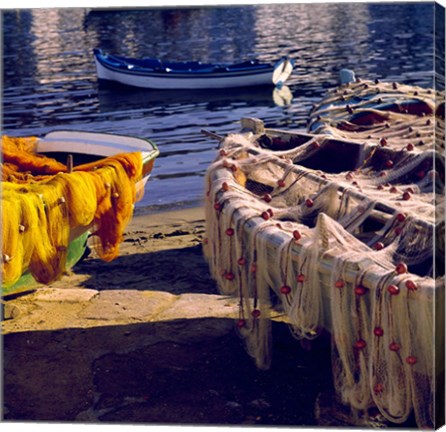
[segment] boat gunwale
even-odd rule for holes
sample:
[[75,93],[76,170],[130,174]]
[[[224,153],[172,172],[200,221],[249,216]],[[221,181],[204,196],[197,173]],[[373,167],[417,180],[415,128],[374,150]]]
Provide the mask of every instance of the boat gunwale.
[[[207,68],[184,70],[176,69],[168,67],[178,64],[188,64],[185,62],[165,62],[165,67],[155,68],[148,68],[129,63],[132,59],[124,57],[106,54],[101,51],[94,50],[95,59],[105,68],[114,72],[132,75],[148,76],[162,78],[186,78],[190,79],[199,78],[223,78],[252,76],[265,74],[266,75],[272,74],[278,64],[288,57],[283,57],[273,64],[265,63],[257,63],[247,67],[236,67],[247,63],[231,64],[210,64],[202,65]],[[114,58],[117,65],[111,64]],[[112,61],[107,61],[109,57]],[[132,66],[130,70],[128,66]]]
[[255,71],[252,70],[246,71],[208,72],[193,73],[170,71],[157,71],[129,69],[120,68],[98,60],[101,66],[112,72],[133,76],[150,77],[168,79],[210,79],[233,78],[241,78],[255,76],[261,76],[263,75],[268,76],[272,74],[274,70],[274,67]]
[[[228,192],[224,192],[220,190],[217,195],[222,198],[225,193],[227,198],[216,199],[222,206],[221,212],[232,211],[227,209],[229,205],[233,211],[233,220],[237,219],[237,213],[246,220],[243,225],[244,234],[249,236],[251,232],[261,225],[267,227],[268,221],[265,221],[260,214],[255,213],[249,206],[238,207],[233,206],[231,196],[228,196]],[[267,242],[268,247],[277,247],[281,245],[283,241],[294,241],[290,251],[293,258],[293,262],[297,262],[297,259],[303,246],[293,240],[293,235],[271,224],[267,234],[265,233],[271,241]],[[417,278],[417,283],[420,289],[418,291],[423,293],[426,301],[432,298],[433,295],[438,293],[436,279],[429,276],[423,276],[413,273],[411,274]],[[235,180],[231,172],[222,166],[221,168],[214,169],[212,173],[212,183],[216,182],[221,183],[226,182],[230,188],[239,190],[240,186]],[[357,280],[357,276],[359,272],[354,263],[348,263],[344,271],[344,281],[353,283]],[[318,271],[324,274],[329,274],[333,257],[325,252],[318,266]],[[361,284],[367,288],[371,289],[377,276],[373,277],[371,273],[366,273],[363,278]],[[249,217],[243,217],[241,214],[244,208],[249,212]],[[382,268],[382,276],[390,274],[388,269]],[[304,224],[299,223],[309,230],[313,229]],[[243,195],[249,193],[243,191]],[[238,192],[238,198],[242,194]]]

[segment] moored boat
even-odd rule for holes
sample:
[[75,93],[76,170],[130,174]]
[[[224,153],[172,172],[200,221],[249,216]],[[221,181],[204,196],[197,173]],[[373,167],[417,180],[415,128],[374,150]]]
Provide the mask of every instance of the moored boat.
[[256,61],[248,61],[236,64],[205,64],[197,61],[185,62],[172,62],[149,58],[143,59],[138,59],[108,54],[99,49],[94,49],[94,56],[98,79],[112,81],[126,85],[144,88],[163,89],[216,89],[251,86],[272,85],[281,86],[288,78],[292,72],[294,64],[293,60],[283,57],[273,65]]
[[444,326],[436,326],[435,316],[444,316],[444,159],[440,142],[444,142],[444,93],[392,83],[362,81],[343,85],[329,94],[311,113],[308,133],[269,129],[257,119],[243,119],[241,132],[222,137],[217,160],[209,167],[206,178],[206,239],[204,248],[211,272],[223,293],[240,297],[240,316],[236,324],[258,366],[267,369],[271,361],[271,314],[284,314],[295,336],[300,339],[315,339],[324,329],[331,333],[334,385],[344,403],[363,411],[375,406],[389,422],[404,423],[413,412],[418,426],[432,428],[436,423],[435,387],[442,370],[434,343],[443,340]]
[[76,263],[84,254],[88,236],[94,239],[93,244],[99,257],[107,261],[114,259],[118,254],[123,232],[132,215],[135,202],[142,197],[146,183],[151,173],[155,159],[159,153],[156,145],[149,140],[122,135],[75,131],[53,131],[41,138],[32,137],[18,138],[3,136],[2,141],[3,162],[2,167],[2,294],[7,295],[31,289],[39,283],[47,284],[61,277],[64,271]]

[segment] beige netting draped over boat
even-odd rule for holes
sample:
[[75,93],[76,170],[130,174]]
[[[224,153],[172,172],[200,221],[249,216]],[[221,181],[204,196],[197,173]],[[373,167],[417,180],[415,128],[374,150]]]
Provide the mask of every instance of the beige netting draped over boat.
[[230,135],[222,141],[218,156],[206,175],[206,226],[205,254],[222,293],[240,297],[240,317],[236,324],[259,368],[269,368],[271,360],[271,314],[284,313],[296,338],[313,339],[325,328],[332,334],[332,363],[335,386],[344,403],[361,410],[376,406],[385,418],[396,423],[405,422],[413,411],[419,427],[433,427],[435,416],[435,384],[441,369],[435,362],[435,341],[442,340],[443,325],[435,326],[435,315],[444,303],[444,159],[434,144],[444,141],[444,95],[413,87],[367,82],[340,87],[314,109],[311,125],[314,135],[264,129],[261,123],[244,121],[243,126],[250,125],[251,132]]

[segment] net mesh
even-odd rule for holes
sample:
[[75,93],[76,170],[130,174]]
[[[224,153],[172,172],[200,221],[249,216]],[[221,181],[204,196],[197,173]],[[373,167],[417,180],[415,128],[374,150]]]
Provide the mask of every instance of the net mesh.
[[[240,315],[237,326],[259,368],[267,369],[271,362],[271,314],[284,313],[294,335],[302,340],[316,338],[324,327],[332,333],[332,365],[335,386],[345,403],[363,411],[375,406],[388,421],[403,423],[413,411],[420,427],[433,427],[435,421],[434,404],[435,383],[434,352],[434,303],[444,300],[444,269],[434,261],[444,262],[444,227],[436,221],[444,220],[444,161],[433,139],[435,133],[444,134],[444,117],[438,115],[443,100],[427,89],[368,82],[351,84],[334,91],[313,111],[310,129],[314,135],[263,129],[263,124],[255,132],[229,135],[223,140],[218,157],[208,170],[206,178],[206,230],[205,253],[212,273],[223,293],[240,297]],[[437,234],[439,239],[434,256],[434,239]],[[412,144],[414,137],[424,142]]]
[[76,232],[80,234],[82,230],[91,229],[93,236],[93,246],[101,259],[109,262],[118,255],[124,229],[131,217],[136,199],[135,184],[142,177],[142,155],[138,152],[118,155],[75,167],[73,172],[68,173],[65,165],[51,158],[33,153],[37,139],[32,137],[28,138],[14,138],[2,136],[3,161],[2,169],[2,287],[12,286],[27,269],[39,283],[49,283],[59,278],[64,273],[68,246]]

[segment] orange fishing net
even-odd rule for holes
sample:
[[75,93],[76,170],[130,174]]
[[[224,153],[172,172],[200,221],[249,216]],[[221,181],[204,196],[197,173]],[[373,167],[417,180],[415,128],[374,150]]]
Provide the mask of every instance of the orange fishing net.
[[135,183],[142,178],[142,157],[140,152],[120,154],[75,167],[73,172],[68,173],[65,165],[53,159],[33,153],[37,138],[13,138],[2,136],[3,161],[2,168],[2,283],[6,287],[14,284],[20,277],[24,271],[29,270],[37,282],[48,283],[58,279],[65,269],[65,264],[69,241],[88,229],[92,230],[94,240],[94,246],[100,258],[106,261],[110,261],[118,256],[123,232],[133,213],[133,206],[136,200]]
[[37,176],[36,180],[40,179],[42,175],[53,175],[58,173],[67,171],[67,167],[54,159],[43,156],[35,153],[35,149],[38,141],[38,137],[23,137],[17,138],[13,137],[3,136],[2,141],[3,167],[3,175],[2,180],[13,181],[17,180],[8,176],[13,176],[19,181],[27,181],[31,179],[31,176]]

